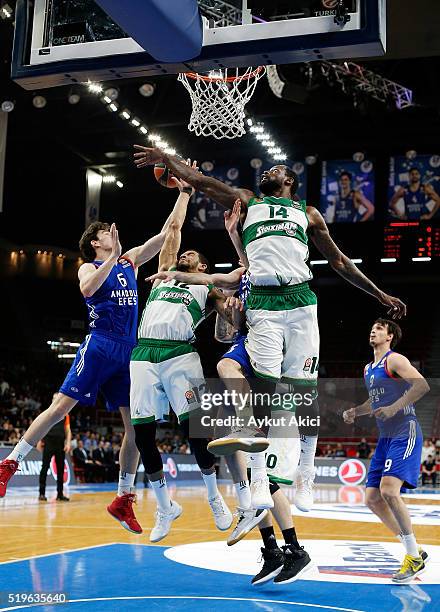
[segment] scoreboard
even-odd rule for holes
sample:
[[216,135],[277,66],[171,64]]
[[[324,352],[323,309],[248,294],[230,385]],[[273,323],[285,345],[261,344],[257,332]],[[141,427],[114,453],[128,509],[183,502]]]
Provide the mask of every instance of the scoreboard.
[[440,257],[440,227],[425,222],[411,221],[397,221],[389,223],[384,229],[384,239],[383,258],[387,259],[406,260],[413,260],[427,258],[433,259]]

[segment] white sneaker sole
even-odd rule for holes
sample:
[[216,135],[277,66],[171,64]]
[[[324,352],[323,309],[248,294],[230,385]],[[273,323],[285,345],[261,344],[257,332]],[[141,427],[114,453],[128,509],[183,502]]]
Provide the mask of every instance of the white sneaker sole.
[[235,544],[244,538],[266,517],[268,512],[267,510],[263,510],[260,515],[254,518],[245,530],[241,531],[235,538],[231,539],[231,538],[227,540],[227,546],[231,546]]
[[393,584],[396,585],[404,585],[410,583],[419,575],[425,572],[427,568],[426,569],[426,566],[417,572],[412,576],[402,581],[396,581],[393,579],[391,579]]
[[269,447],[269,441],[264,438],[249,439],[231,438],[226,439],[220,439],[211,441],[206,448],[213,454],[219,456],[227,456],[239,451],[250,453],[255,453],[264,452]]
[[299,505],[294,502],[295,507],[300,511],[306,513],[311,511],[313,507],[313,503],[311,506],[307,507]]
[[174,516],[170,525],[170,528],[167,533],[155,539],[151,539],[151,534],[150,537],[150,542],[155,543],[159,542],[160,541],[166,537],[169,533],[171,529],[172,523],[173,522],[178,518],[181,516],[183,509],[184,508],[180,507],[178,513]]
[[311,559],[308,564],[293,577],[287,580],[280,582],[274,582],[275,585],[283,585],[292,583],[296,581],[305,573],[311,569],[312,569],[313,565],[313,563]]
[[142,531],[139,532],[131,529],[125,521],[121,521],[115,516],[107,509],[108,514],[113,518],[125,529],[131,533],[138,535],[142,535]]
[[271,580],[276,577],[280,573],[283,568],[283,564],[281,566],[266,576],[262,578],[257,581],[251,583],[252,586],[257,586],[265,583]]

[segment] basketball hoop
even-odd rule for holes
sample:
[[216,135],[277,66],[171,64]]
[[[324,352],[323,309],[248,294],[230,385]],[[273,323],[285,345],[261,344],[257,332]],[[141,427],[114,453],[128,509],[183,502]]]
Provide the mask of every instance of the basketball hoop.
[[212,136],[217,139],[227,138],[232,139],[243,136],[246,132],[245,125],[245,107],[254,93],[257,83],[267,70],[261,66],[256,68],[250,67],[241,75],[239,68],[213,70],[207,76],[192,72],[179,74],[178,80],[184,85],[190,95],[193,108],[188,129],[198,136]]

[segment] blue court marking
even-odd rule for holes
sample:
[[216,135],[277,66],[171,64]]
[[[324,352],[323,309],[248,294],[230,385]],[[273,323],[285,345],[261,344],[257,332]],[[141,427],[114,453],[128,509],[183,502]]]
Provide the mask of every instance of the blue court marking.
[[[120,607],[126,610],[143,610],[147,607],[152,610],[195,611],[256,612],[260,611],[279,612],[286,610],[334,610],[356,612],[397,612],[401,610],[436,610],[440,592],[439,585],[426,585],[419,587],[309,581],[300,580],[290,585],[278,586],[271,583],[256,588],[251,586],[249,576],[202,569],[175,563],[164,556],[165,547],[158,546],[123,544],[112,544],[0,564],[0,581],[1,589],[0,612],[13,610],[32,609],[39,612],[52,612],[57,609],[75,612],[110,611]],[[28,605],[7,603],[7,593],[55,593],[65,592],[69,602],[61,605]]]

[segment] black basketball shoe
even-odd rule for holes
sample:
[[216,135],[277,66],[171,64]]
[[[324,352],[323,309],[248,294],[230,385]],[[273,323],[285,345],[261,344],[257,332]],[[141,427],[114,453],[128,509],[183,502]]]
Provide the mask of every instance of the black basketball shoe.
[[261,548],[262,558],[264,561],[262,569],[257,575],[252,578],[251,585],[257,585],[262,584],[276,577],[282,570],[284,566],[284,553],[279,548],[271,549]]
[[309,570],[312,566],[312,562],[307,552],[301,547],[297,549],[294,548],[290,545],[282,547],[284,556],[284,565],[280,573],[274,578],[274,583],[279,584],[285,584],[293,582],[300,578],[302,574]]

